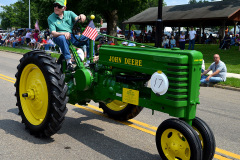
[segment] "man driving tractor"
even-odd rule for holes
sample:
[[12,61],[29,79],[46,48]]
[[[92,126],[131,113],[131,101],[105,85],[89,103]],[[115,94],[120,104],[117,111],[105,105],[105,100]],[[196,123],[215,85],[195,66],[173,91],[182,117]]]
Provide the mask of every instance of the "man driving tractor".
[[66,8],[67,0],[56,0],[54,4],[53,3],[54,9],[54,13],[51,14],[48,18],[48,23],[50,31],[53,36],[53,40],[60,48],[65,59],[67,63],[67,70],[72,71],[73,71],[73,68],[71,59],[71,55],[69,49],[70,41],[69,43],[69,39],[73,45],[79,47],[85,45],[87,46],[87,51],[89,54],[89,39],[81,34],[80,40],[77,34],[76,37],[80,41],[78,41],[74,38],[73,37],[72,29],[75,22],[78,21],[84,23],[86,19],[86,17],[84,14],[80,14],[78,17],[74,12],[70,11],[66,11]]

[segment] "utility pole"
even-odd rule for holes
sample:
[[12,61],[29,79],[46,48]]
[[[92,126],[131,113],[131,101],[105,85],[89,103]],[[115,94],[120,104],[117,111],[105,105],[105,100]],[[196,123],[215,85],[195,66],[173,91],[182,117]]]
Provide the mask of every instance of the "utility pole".
[[158,9],[158,18],[156,24],[156,29],[155,42],[155,46],[159,48],[160,46],[161,48],[162,42],[162,38],[163,34],[162,36],[163,27],[162,16],[163,0],[159,0]]
[[30,15],[31,17],[30,12],[30,0],[29,1],[29,29],[31,29],[31,18]]

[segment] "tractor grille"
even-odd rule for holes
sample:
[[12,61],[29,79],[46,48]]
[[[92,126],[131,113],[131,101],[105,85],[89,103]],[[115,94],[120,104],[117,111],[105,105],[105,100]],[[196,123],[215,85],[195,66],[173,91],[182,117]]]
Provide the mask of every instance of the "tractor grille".
[[188,91],[189,73],[189,67],[188,65],[176,64],[170,63],[165,67],[167,67],[167,71],[166,71],[169,82],[169,88],[166,94],[166,98],[170,100],[177,101],[186,101],[188,98]]

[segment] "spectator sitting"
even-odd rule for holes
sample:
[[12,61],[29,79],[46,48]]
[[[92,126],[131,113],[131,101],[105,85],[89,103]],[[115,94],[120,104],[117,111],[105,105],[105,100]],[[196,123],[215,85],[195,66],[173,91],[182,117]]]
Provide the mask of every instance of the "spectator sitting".
[[[226,81],[226,79],[227,69],[225,63],[220,60],[220,56],[217,54],[215,54],[214,57],[214,61],[207,70],[204,71],[201,75],[201,81],[200,79],[201,84],[208,84],[212,82],[213,83],[215,83],[219,82]],[[207,74],[211,69],[213,73],[211,75],[207,76],[204,74]]]
[[15,46],[21,44],[22,39],[20,35],[18,38],[17,36],[17,39],[12,43],[12,47],[15,48]]
[[162,46],[165,48],[169,47],[169,38],[168,40],[167,36],[165,36],[163,42],[162,41]]
[[226,34],[224,38],[221,42],[219,48],[221,49],[225,49],[229,48],[231,40],[228,34]]
[[45,50],[49,50],[50,47],[54,47],[55,44],[54,43],[52,40],[51,38],[50,40],[50,36],[47,36],[47,41],[46,42],[48,43],[44,44],[43,43]]
[[2,38],[0,40],[0,45],[3,46],[4,46],[5,41],[7,37],[7,34],[4,35],[4,37],[2,33]]
[[211,33],[207,39],[206,38],[205,44],[207,44],[211,42],[213,42],[213,37]]
[[38,38],[38,40],[35,44],[34,48],[37,49],[39,44],[42,42],[42,37],[39,33]]
[[41,48],[42,46],[43,48],[46,43],[47,45],[47,41],[43,38],[41,42],[42,43],[38,43],[36,50],[40,50]]
[[32,35],[29,43],[29,47],[30,46],[33,51],[34,49],[34,48],[36,41],[33,37]]
[[4,44],[7,48],[9,41],[10,43],[10,35],[7,35],[6,39],[5,40]]
[[15,34],[14,33],[14,37],[11,37],[9,41],[11,47],[13,47],[13,42],[16,42],[17,40],[17,38]]
[[176,39],[175,41],[174,36],[172,36],[172,39],[170,41],[170,45],[171,49],[174,47],[176,47]]

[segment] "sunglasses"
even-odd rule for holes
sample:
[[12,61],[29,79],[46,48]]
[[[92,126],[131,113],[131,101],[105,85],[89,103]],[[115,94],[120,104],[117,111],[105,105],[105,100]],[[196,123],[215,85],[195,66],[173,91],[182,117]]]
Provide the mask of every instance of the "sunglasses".
[[58,9],[62,9],[64,6],[59,5],[58,3],[54,3],[53,6],[55,7],[53,8],[58,7]]

